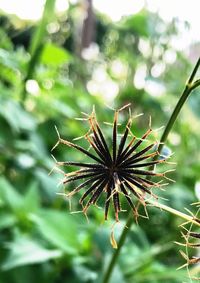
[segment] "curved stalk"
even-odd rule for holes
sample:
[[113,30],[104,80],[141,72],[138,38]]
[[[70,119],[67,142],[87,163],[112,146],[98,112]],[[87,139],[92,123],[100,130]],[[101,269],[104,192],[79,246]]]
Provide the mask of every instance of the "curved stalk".
[[168,136],[176,120],[179,113],[187,99],[193,90],[199,86],[200,84],[200,80],[193,82],[194,79],[197,71],[200,65],[200,58],[199,58],[190,76],[183,92],[175,107],[173,112],[167,124],[160,140],[160,145],[159,143],[158,151],[161,152],[165,142],[166,142]]
[[[199,58],[191,74],[180,98],[177,103],[171,116],[166,126],[162,136],[160,140],[160,144],[159,145],[158,150],[160,153],[163,147],[163,146],[166,141],[169,134],[182,108],[188,97],[194,89],[200,86],[200,79],[193,81],[200,65],[200,58]],[[130,229],[134,219],[133,218],[132,212],[131,212],[128,217],[128,218],[121,235],[118,244],[118,249],[114,251],[107,269],[105,273],[103,278],[102,283],[108,283],[111,277],[112,273],[113,270],[116,263],[122,247],[125,241],[127,235]],[[198,226],[200,226],[200,221],[191,216],[176,210],[166,205],[151,200],[147,200],[147,202],[156,207],[169,212],[186,220]]]

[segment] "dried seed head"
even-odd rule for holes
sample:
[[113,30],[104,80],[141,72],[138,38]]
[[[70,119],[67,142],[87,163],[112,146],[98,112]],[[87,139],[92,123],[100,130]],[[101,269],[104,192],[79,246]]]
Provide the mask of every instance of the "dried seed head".
[[[112,147],[109,151],[109,146],[103,133],[97,121],[96,115],[94,109],[91,114],[86,116],[90,128],[85,137],[93,151],[93,153],[76,144],[63,139],[58,135],[58,141],[53,149],[61,143],[76,150],[84,154],[92,160],[92,163],[76,162],[72,161],[56,162],[56,166],[76,166],[82,168],[69,174],[64,174],[63,184],[76,183],[78,180],[82,182],[72,191],[65,195],[69,197],[84,189],[85,190],[79,202],[83,207],[84,214],[91,204],[96,204],[101,195],[105,195],[105,219],[107,220],[109,208],[112,201],[114,209],[116,221],[120,221],[118,215],[121,210],[120,199],[123,194],[136,217],[138,216],[137,207],[134,203],[131,196],[132,195],[144,206],[146,205],[145,198],[147,194],[155,198],[158,198],[152,191],[153,188],[159,188],[163,186],[160,181],[150,180],[149,177],[153,179],[158,177],[162,179],[168,179],[165,175],[166,172],[162,173],[157,173],[149,169],[153,165],[163,163],[166,159],[160,158],[157,150],[158,142],[154,142],[139,149],[147,140],[147,138],[153,131],[150,127],[139,140],[131,131],[132,119],[130,116],[120,139],[118,133],[118,120],[119,112],[126,107],[122,107],[120,110],[116,110],[114,114],[114,118],[112,130]],[[88,201],[84,204],[85,199]]]

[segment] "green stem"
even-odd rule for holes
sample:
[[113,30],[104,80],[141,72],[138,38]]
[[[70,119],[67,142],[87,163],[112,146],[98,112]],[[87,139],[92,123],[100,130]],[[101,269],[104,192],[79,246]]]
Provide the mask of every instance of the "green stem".
[[106,271],[104,275],[104,277],[102,282],[104,283],[108,283],[109,281],[113,270],[119,255],[122,247],[125,241],[126,237],[133,222],[134,218],[132,213],[131,212],[128,216],[127,221],[125,225],[119,240],[117,249],[115,249],[110,262],[109,264],[109,268]]
[[188,222],[193,223],[195,225],[200,227],[200,220],[199,220],[193,216],[191,216],[187,214],[181,212],[164,204],[160,203],[157,201],[149,199],[150,200],[146,200],[147,203],[152,204],[150,205],[161,209],[162,210],[164,210],[171,213],[172,214],[173,214],[187,221]]
[[194,89],[200,85],[200,80],[198,80],[193,83],[196,73],[200,65],[200,58],[199,58],[194,68],[188,81],[182,94],[175,107],[173,112],[166,126],[162,136],[160,140],[160,145],[159,143],[158,151],[161,152],[165,142],[176,120],[179,113],[188,97]]
[[[166,141],[169,134],[177,118],[179,113],[188,97],[192,91],[200,85],[200,80],[195,80],[197,81],[193,82],[196,74],[200,65],[200,58],[199,58],[190,76],[183,92],[166,126],[162,136],[160,140],[160,144],[159,145],[158,150],[160,153],[163,147],[163,146]],[[131,212],[128,217],[128,218],[121,235],[118,244],[118,249],[114,251],[114,252],[111,259],[103,278],[102,283],[108,283],[111,277],[111,275],[116,263],[122,247],[125,241],[127,235],[130,229],[133,222],[133,217],[132,212]],[[156,207],[169,212],[184,219],[193,223],[198,226],[200,226],[200,222],[196,219],[193,217],[181,212],[174,209],[170,207],[152,200],[147,200],[147,202]]]

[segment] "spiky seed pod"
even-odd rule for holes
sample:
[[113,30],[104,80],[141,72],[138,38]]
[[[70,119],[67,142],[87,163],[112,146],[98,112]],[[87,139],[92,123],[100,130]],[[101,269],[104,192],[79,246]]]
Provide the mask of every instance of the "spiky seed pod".
[[[63,181],[64,186],[70,183],[76,183],[78,180],[82,182],[72,191],[65,195],[69,197],[84,189],[86,189],[79,202],[83,207],[84,214],[91,204],[96,204],[101,195],[105,193],[105,220],[107,220],[109,208],[112,201],[114,209],[116,221],[119,221],[118,214],[121,210],[120,199],[120,195],[124,195],[134,214],[137,215],[137,209],[132,200],[131,193],[145,206],[145,197],[147,194],[156,197],[152,192],[152,188],[157,188],[162,186],[160,182],[149,180],[149,177],[157,177],[166,178],[165,173],[156,173],[147,167],[157,164],[165,162],[165,158],[153,160],[151,159],[159,155],[157,148],[158,143],[155,142],[139,150],[140,146],[153,131],[150,127],[139,140],[131,133],[132,118],[129,119],[118,143],[118,115],[120,110],[115,111],[112,132],[112,148],[110,151],[105,137],[97,121],[95,111],[93,111],[87,118],[90,128],[85,137],[93,151],[93,153],[76,144],[63,139],[58,135],[58,141],[53,149],[59,144],[63,144],[75,149],[84,154],[92,160],[92,163],[76,162],[72,161],[56,162],[57,166],[75,166],[82,168],[66,175]],[[128,143],[130,132],[132,137]],[[84,200],[87,199],[87,203],[83,205]]]

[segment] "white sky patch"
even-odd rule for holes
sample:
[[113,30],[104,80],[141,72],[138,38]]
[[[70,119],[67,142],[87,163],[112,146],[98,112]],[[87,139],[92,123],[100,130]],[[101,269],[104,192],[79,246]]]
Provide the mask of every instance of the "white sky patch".
[[[45,2],[45,0],[0,0],[0,9],[9,14],[15,14],[22,19],[27,20],[31,20],[36,21],[40,19],[42,15]],[[69,2],[66,0],[57,0],[55,5],[56,11],[61,12],[67,10],[69,6]]]
[[[200,41],[199,25],[200,25],[199,9],[200,5],[199,7],[200,2],[196,0],[184,0],[186,1],[178,0],[169,1],[163,0],[146,0],[147,6],[150,11],[157,12],[162,19],[167,22],[170,22],[173,18],[177,17],[179,20],[184,21],[188,21],[191,26],[190,32],[188,33],[187,34],[187,38],[185,38],[185,41],[189,42],[196,41]],[[189,33],[189,37],[188,39],[188,35]]]
[[41,18],[44,6],[45,1],[43,0],[1,0],[0,3],[0,9],[9,14],[15,14],[22,19],[27,20],[38,20]]
[[120,20],[122,16],[132,15],[138,13],[144,6],[144,0],[119,0],[93,0],[94,4],[94,7],[101,12],[107,14],[112,20],[116,21]]
[[57,0],[56,3],[56,9],[59,13],[60,12],[67,10],[69,8],[69,4],[67,0]]
[[[168,22],[172,20],[175,17],[182,21],[187,21],[191,24],[191,28],[188,32],[183,29],[183,37],[178,39],[180,46],[178,46],[178,50],[182,46],[186,44],[193,43],[200,40],[199,26],[200,24],[199,10],[199,6],[200,2],[196,0],[175,0],[171,1],[163,0],[99,0],[93,0],[94,7],[101,12],[106,14],[114,21],[118,21],[124,16],[133,15],[139,12],[144,6],[146,4],[149,10],[158,13],[161,18]],[[0,0],[0,9],[9,14],[15,14],[23,19],[37,20],[41,17],[45,1],[46,0]],[[77,0],[56,0],[56,10],[61,11],[67,10],[70,2],[80,2]]]

